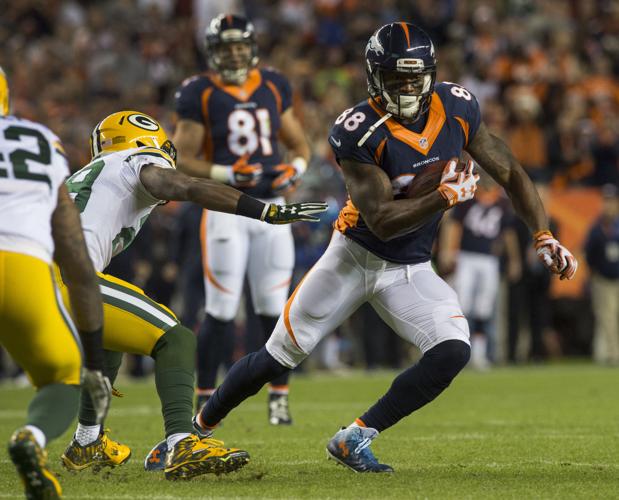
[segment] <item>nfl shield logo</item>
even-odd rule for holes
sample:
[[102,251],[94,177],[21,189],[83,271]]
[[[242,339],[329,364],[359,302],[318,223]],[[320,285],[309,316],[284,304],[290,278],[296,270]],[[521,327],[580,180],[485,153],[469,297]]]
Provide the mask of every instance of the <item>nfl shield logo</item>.
[[424,137],[423,137],[419,139],[419,144],[421,148],[426,149],[428,146],[428,139]]

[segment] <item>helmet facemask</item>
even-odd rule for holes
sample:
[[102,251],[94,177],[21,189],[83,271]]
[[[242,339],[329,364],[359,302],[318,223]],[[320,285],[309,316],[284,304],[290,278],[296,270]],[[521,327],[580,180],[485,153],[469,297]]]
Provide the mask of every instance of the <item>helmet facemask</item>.
[[208,55],[207,59],[210,68],[219,73],[223,81],[228,84],[241,85],[246,81],[250,70],[256,66],[258,62],[257,51],[254,41],[249,39],[239,30],[225,30],[220,38],[228,40],[215,44],[211,44],[208,48]]
[[426,113],[429,107],[434,87],[436,73],[434,67],[424,68],[422,64],[419,69],[420,60],[398,60],[398,69],[394,71],[385,70],[379,67],[368,68],[368,90],[373,99],[378,100],[382,108],[393,115],[408,122],[415,122]]

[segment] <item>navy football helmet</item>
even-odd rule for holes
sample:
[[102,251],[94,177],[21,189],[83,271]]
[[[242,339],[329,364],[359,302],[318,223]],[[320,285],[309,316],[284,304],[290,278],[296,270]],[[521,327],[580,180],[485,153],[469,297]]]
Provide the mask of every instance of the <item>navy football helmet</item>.
[[[249,71],[258,64],[258,52],[253,24],[246,18],[238,15],[226,14],[221,14],[211,21],[205,32],[205,44],[208,67],[220,74],[225,82],[240,85],[246,80]],[[230,44],[244,44],[248,48],[238,51],[227,51],[226,47]]]
[[431,39],[424,31],[412,24],[404,22],[397,22],[382,26],[370,38],[365,48],[366,69],[369,94],[376,104],[392,115],[413,123],[428,110],[433,93],[436,77],[436,60],[434,47]]

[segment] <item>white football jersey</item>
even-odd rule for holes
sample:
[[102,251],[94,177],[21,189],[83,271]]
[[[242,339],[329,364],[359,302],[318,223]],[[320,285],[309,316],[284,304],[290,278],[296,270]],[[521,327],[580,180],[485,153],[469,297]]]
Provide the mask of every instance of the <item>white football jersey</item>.
[[87,165],[70,177],[66,183],[72,198],[81,213],[81,220],[89,253],[96,270],[100,272],[106,268],[113,257],[121,252],[131,243],[154,208],[163,202],[149,194],[140,181],[140,171],[146,164],[154,164],[163,168],[175,168],[174,161],[164,151],[151,147],[140,147],[101,155],[95,158]]
[[58,190],[70,172],[63,148],[57,136],[41,124],[11,116],[2,116],[0,120],[0,249],[30,255],[51,263],[54,247],[51,230],[51,217],[57,205]]

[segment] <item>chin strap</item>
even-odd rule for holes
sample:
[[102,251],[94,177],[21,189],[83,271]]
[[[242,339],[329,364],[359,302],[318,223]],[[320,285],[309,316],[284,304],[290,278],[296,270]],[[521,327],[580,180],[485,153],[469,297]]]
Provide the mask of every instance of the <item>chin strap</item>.
[[393,116],[391,113],[388,112],[373,124],[357,143],[357,147],[361,147],[377,129],[380,125]]

